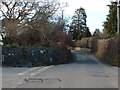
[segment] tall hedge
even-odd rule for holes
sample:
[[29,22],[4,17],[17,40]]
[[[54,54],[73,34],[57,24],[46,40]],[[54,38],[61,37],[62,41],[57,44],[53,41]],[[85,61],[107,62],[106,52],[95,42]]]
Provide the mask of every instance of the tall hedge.
[[119,64],[120,62],[120,36],[117,36],[117,37],[110,39],[97,39],[93,37],[94,38],[91,38],[89,45],[91,49],[91,52],[95,53],[97,57],[102,58],[100,59],[106,62],[116,66],[120,66]]

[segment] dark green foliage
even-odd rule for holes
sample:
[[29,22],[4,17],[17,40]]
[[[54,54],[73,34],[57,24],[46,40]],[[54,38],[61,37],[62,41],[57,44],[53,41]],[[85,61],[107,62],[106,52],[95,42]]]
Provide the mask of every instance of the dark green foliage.
[[85,11],[82,7],[78,9],[76,9],[75,13],[72,18],[72,22],[70,26],[70,31],[69,31],[73,37],[73,40],[78,40],[84,37],[90,37],[91,35],[91,34],[88,27],[87,28],[86,20],[87,16]]
[[90,32],[88,27],[86,27],[85,33],[85,37],[91,37],[91,32]]
[[93,32],[93,36],[99,36],[101,32],[100,31],[99,29],[95,29],[94,34]]
[[104,25],[104,32],[107,38],[111,38],[115,36],[117,32],[117,2],[111,2],[111,5],[109,5],[110,11],[109,9],[109,14],[107,15],[106,22],[105,20],[103,27]]

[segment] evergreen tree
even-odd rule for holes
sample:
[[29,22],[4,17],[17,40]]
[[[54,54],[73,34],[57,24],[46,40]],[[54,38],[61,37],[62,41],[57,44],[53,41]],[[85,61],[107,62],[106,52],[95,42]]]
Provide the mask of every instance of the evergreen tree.
[[90,32],[88,27],[86,27],[85,33],[85,37],[91,37],[91,32]]
[[107,15],[106,22],[105,20],[103,27],[104,25],[104,31],[103,31],[108,39],[109,38],[110,38],[115,36],[117,32],[117,2],[111,2],[111,5],[109,5],[110,10],[109,11],[109,15]]
[[93,32],[93,36],[99,36],[100,34],[100,30],[99,29],[95,29],[94,34]]
[[[70,32],[72,35],[74,40],[76,40],[80,39],[85,36],[85,32],[87,27],[86,22],[86,20],[87,16],[85,11],[82,7],[78,9],[75,11],[75,13],[72,18],[72,22],[70,26]],[[88,29],[87,28],[87,30],[88,30]]]

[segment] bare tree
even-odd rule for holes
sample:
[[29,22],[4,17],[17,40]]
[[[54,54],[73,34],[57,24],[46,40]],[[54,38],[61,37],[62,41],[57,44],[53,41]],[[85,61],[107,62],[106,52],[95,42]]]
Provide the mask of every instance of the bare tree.
[[[45,0],[43,1],[41,0],[37,2],[30,2],[26,1],[22,2],[18,2],[13,0],[12,1],[4,2],[2,2],[2,7],[0,9],[1,14],[2,12],[2,16],[1,17],[3,18],[2,23],[3,21],[3,26],[5,34],[3,38],[4,40],[11,41],[10,43],[12,43],[16,42],[20,44],[28,44],[27,42],[31,41],[31,44],[38,43],[43,45],[47,45],[53,43],[55,35],[56,32],[57,34],[57,28],[56,30],[55,26],[52,21],[53,16],[60,10],[60,9],[65,7],[65,5],[62,5],[58,2],[54,0]],[[30,41],[30,38],[34,39]],[[6,40],[9,39],[11,40]]]

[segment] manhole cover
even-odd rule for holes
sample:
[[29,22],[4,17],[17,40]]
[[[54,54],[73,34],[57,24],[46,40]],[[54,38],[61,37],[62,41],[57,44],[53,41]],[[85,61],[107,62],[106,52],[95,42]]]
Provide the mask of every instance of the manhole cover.
[[27,82],[43,82],[43,79],[41,78],[25,78],[24,80]]
[[25,82],[61,82],[61,79],[57,78],[25,78],[25,80],[24,78]]

